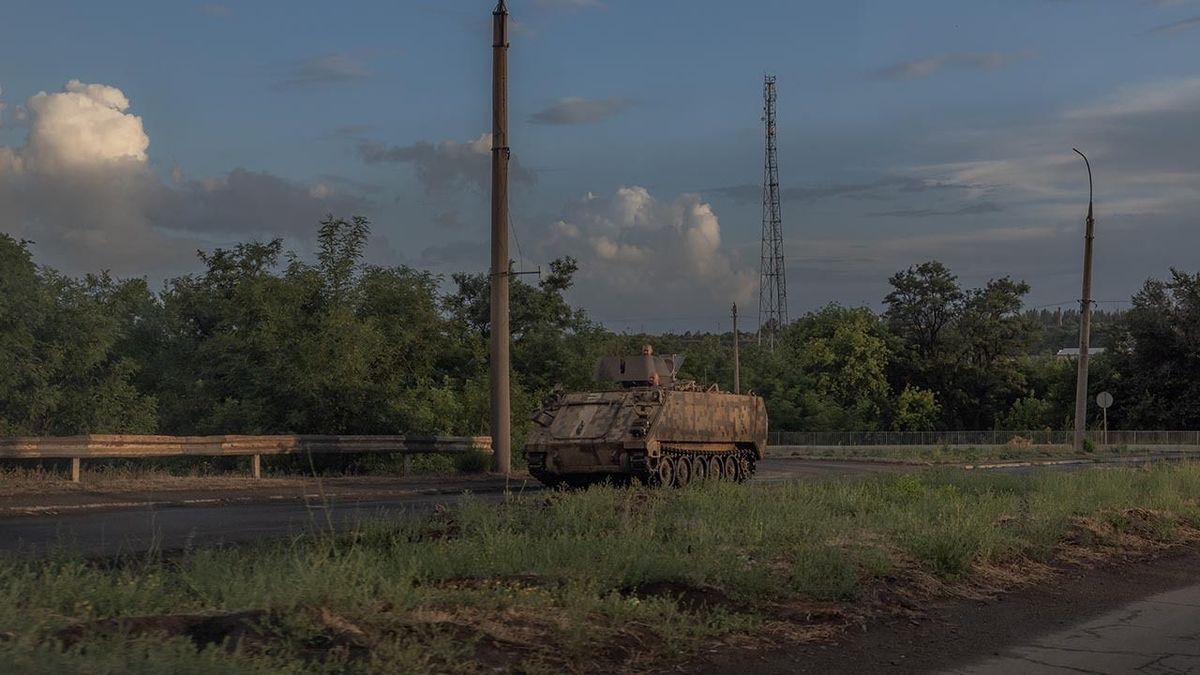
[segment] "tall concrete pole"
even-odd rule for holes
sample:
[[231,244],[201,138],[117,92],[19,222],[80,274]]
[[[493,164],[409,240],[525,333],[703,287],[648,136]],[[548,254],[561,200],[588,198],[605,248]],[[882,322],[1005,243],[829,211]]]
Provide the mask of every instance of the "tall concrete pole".
[[1089,351],[1091,310],[1091,293],[1094,227],[1092,175],[1089,162],[1085,155],[1077,149],[1072,149],[1083,158],[1088,171],[1089,183],[1089,205],[1086,222],[1084,264],[1080,318],[1080,345],[1078,361],[1075,416],[1074,448],[1078,452],[1083,450],[1086,426]]
[[507,475],[511,470],[510,346],[508,223],[508,166],[510,151],[507,140],[507,9],[504,0],[500,0],[493,13],[493,120],[491,186],[490,357],[491,413],[491,430],[493,447],[498,471]]
[[737,321],[738,316],[736,302],[732,307],[733,350],[733,385],[735,394],[740,394],[740,380],[739,335]]

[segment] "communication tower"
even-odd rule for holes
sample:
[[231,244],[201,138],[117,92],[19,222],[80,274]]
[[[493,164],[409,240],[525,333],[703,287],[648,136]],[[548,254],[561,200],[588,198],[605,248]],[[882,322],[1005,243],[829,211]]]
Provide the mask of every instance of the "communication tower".
[[778,331],[788,323],[786,282],[776,141],[776,76],[765,76],[763,85],[765,138],[764,173],[762,195],[762,228],[759,320],[758,339],[760,343],[765,336],[772,351]]

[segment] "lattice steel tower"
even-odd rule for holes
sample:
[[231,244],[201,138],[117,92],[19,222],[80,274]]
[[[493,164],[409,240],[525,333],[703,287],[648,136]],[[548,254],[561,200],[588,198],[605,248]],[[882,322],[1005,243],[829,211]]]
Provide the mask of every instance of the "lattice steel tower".
[[758,337],[760,344],[765,334],[772,350],[778,332],[788,321],[786,284],[776,141],[776,76],[765,76],[763,88],[765,137],[764,175],[762,197],[762,230],[759,320],[759,333]]

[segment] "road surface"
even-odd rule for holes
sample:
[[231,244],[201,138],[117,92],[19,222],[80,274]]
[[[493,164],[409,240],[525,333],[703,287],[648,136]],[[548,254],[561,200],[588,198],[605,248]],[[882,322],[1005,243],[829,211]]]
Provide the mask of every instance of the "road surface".
[[1129,673],[1161,674],[1172,673],[1200,673],[1200,585],[1194,585],[1134,602],[1063,631],[1042,636],[1032,641],[1011,647],[999,655],[974,663],[942,671],[947,674],[966,675],[1067,675],[1071,673],[1118,675]]
[[[281,490],[276,494],[254,495],[252,490],[213,492],[95,494],[86,492],[55,495],[50,497],[28,496],[9,500],[0,517],[0,555],[9,554],[39,556],[59,550],[86,556],[106,556],[157,549],[172,551],[202,546],[240,544],[334,528],[342,529],[370,519],[406,513],[428,513],[438,504],[451,505],[463,497],[459,494],[431,494],[427,480],[419,490],[401,480],[390,482],[371,477],[363,481],[342,481],[321,497],[309,490]],[[768,482],[850,476],[914,470],[911,466],[849,462],[767,459],[760,463],[756,480]],[[454,489],[471,490],[474,499],[499,501],[504,485],[500,480],[456,484]],[[526,483],[510,487],[526,491],[539,489]]]

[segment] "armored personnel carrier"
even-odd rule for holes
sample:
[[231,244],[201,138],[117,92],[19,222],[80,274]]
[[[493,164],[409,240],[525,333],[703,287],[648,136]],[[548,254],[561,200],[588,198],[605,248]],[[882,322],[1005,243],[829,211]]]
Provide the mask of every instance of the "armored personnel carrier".
[[758,396],[733,394],[675,379],[681,359],[643,354],[638,356],[602,358],[597,368],[597,380],[611,385],[609,390],[553,394],[533,418],[534,424],[524,447],[530,473],[546,486],[580,486],[607,481],[622,483],[637,480],[647,484],[680,487],[699,480],[743,481],[753,474],[756,461],[763,457],[767,440],[767,416],[763,400]]

